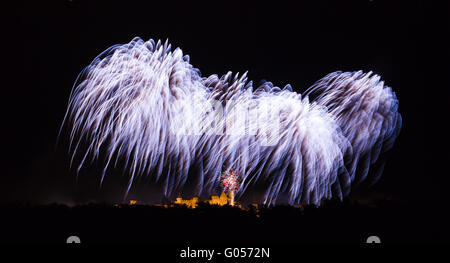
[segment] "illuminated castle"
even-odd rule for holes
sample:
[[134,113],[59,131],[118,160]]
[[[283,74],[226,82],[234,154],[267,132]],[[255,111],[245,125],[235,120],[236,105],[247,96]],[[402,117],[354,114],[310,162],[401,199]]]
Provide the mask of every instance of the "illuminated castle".
[[[251,204],[247,209],[240,204],[234,201],[234,191],[230,191],[228,195],[224,192],[219,196],[214,195],[208,200],[201,200],[197,197],[193,197],[192,199],[185,200],[181,197],[176,198],[174,202],[170,204],[153,204],[153,206],[162,207],[166,208],[173,207],[177,205],[183,205],[190,209],[194,209],[198,207],[199,203],[207,203],[210,205],[224,206],[227,205],[237,207],[243,210],[248,211],[252,209],[257,212],[256,217],[260,217],[259,213],[258,204]],[[128,205],[137,205],[139,201],[135,200],[129,200]],[[122,204],[114,204],[115,207],[122,207]]]
[[[230,192],[229,196],[224,192],[219,196],[213,195],[210,200],[204,200],[211,205],[217,205],[221,206],[228,205],[240,207],[239,203],[236,205],[233,199],[234,193]],[[189,208],[195,208],[197,207],[199,202],[199,198],[197,197],[193,197],[192,199],[186,200],[182,199],[182,197],[178,197],[174,203],[174,204],[178,204],[185,205]]]
[[[214,195],[208,200],[201,200],[197,197],[194,197],[191,199],[184,200],[182,197],[177,197],[173,203],[169,204],[154,204],[154,206],[158,206],[167,208],[169,207],[173,207],[176,205],[184,205],[189,208],[193,209],[198,207],[199,203],[204,202],[202,203],[207,203],[210,205],[214,205],[223,206],[227,205],[236,207],[240,208],[244,210],[249,210],[244,208],[238,203],[234,199],[234,191],[230,191],[228,195],[223,191],[220,196]],[[139,201],[135,200],[129,200],[128,205],[137,205]],[[252,207],[258,209],[258,204],[251,204]],[[115,204],[116,207],[121,207],[121,204]]]

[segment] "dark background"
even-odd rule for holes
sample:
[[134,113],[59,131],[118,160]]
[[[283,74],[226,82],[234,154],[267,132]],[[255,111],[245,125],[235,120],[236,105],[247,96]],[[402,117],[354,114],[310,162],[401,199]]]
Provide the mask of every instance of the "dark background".
[[[431,77],[425,75],[439,66],[428,61],[430,56],[438,56],[434,49],[443,44],[433,39],[431,33],[439,30],[427,24],[438,16],[430,12],[433,8],[420,1],[301,1],[294,3],[277,3],[220,1],[194,4],[189,1],[144,1],[100,2],[74,0],[42,3],[32,2],[19,2],[7,17],[5,58],[11,60],[4,76],[6,87],[2,87],[2,102],[4,122],[2,129],[4,161],[0,187],[0,203],[31,204],[61,203],[77,204],[89,201],[119,202],[122,198],[127,180],[126,176],[106,177],[104,186],[99,188],[100,175],[94,168],[82,170],[77,181],[73,168],[69,168],[68,135],[65,129],[57,145],[57,135],[65,113],[70,92],[78,73],[101,52],[112,45],[127,43],[134,37],[169,40],[173,47],[180,47],[185,54],[189,54],[193,65],[201,70],[203,76],[248,71],[248,78],[257,82],[264,78],[281,87],[290,83],[296,92],[302,92],[320,78],[333,71],[374,71],[395,91],[400,103],[399,111],[403,118],[403,128],[391,153],[380,181],[372,188],[364,192],[356,191],[350,197],[357,200],[388,199],[413,204],[441,203],[445,195],[448,172],[438,169],[441,158],[447,159],[448,151],[438,152],[436,148],[446,149],[440,140],[445,120],[435,116],[434,112],[439,111],[433,100],[444,96],[447,103],[446,85],[431,85],[429,78],[446,78],[437,74]],[[132,188],[130,197],[150,202],[160,202],[160,196],[152,193],[151,184],[143,183]],[[448,19],[444,20],[446,31],[438,31],[443,35],[448,35]]]

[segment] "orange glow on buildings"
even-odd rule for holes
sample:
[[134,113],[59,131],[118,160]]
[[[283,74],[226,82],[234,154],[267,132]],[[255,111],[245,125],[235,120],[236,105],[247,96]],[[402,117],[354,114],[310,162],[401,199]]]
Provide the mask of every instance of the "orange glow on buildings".
[[219,198],[219,196],[211,196],[211,199],[206,201],[211,205],[219,205],[221,206],[226,205],[230,203],[230,198],[225,194],[227,193],[223,192],[222,193]]
[[193,198],[188,200],[184,200],[180,197],[178,197],[177,197],[175,202],[174,200],[174,204],[186,205],[189,208],[196,208],[198,206],[199,198],[197,197],[193,197]]
[[[234,193],[231,192],[227,195],[224,191],[220,196],[214,195],[208,200],[203,201],[211,205],[217,205],[222,206],[226,205],[235,206],[241,208],[241,205],[236,203],[234,200]],[[181,197],[178,197],[174,203],[174,204],[185,205],[189,208],[194,208],[198,207],[198,203],[200,202],[198,197],[194,197],[191,199],[185,200]]]
[[[194,209],[198,207],[200,203],[205,203],[210,205],[225,206],[227,205],[237,207],[241,209],[246,211],[253,210],[259,212],[258,204],[250,204],[250,208],[245,208],[240,204],[234,200],[234,192],[230,191],[227,196],[226,192],[222,192],[220,196],[212,195],[209,200],[201,200],[197,197],[193,197],[192,199],[188,199],[186,200],[181,197],[177,197],[175,201],[170,204],[153,204],[153,206],[165,207],[166,208],[173,207],[176,205],[183,205],[190,209]],[[137,205],[139,201],[135,200],[129,200],[127,205]],[[122,204],[114,204],[115,207],[122,207]],[[259,217],[259,213],[255,216]]]

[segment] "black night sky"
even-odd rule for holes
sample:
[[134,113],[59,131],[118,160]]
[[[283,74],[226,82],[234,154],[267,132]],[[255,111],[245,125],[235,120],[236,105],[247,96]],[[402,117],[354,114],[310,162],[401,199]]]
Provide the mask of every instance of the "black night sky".
[[[203,76],[248,71],[248,77],[256,83],[263,79],[268,80],[281,87],[290,83],[296,92],[302,92],[320,78],[333,71],[374,71],[395,91],[400,103],[399,111],[403,118],[402,131],[391,152],[381,180],[372,188],[366,191],[355,191],[354,197],[363,199],[378,198],[389,198],[406,202],[425,201],[435,202],[443,198],[446,186],[443,182],[444,172],[435,172],[436,154],[428,148],[430,114],[430,101],[425,93],[429,87],[425,71],[426,50],[430,49],[427,9],[421,1],[296,1],[280,4],[223,1],[193,4],[188,1],[144,1],[140,3],[132,1],[108,1],[103,3],[73,0],[52,2],[45,4],[34,2],[19,2],[9,20],[13,26],[7,29],[13,36],[4,43],[10,47],[7,57],[13,61],[5,78],[12,81],[11,87],[3,87],[4,126],[3,149],[5,154],[0,192],[1,203],[23,203],[42,204],[54,202],[72,204],[90,201],[116,202],[121,200],[128,179],[119,174],[107,177],[103,187],[99,188],[99,174],[94,163],[91,169],[83,169],[76,181],[74,169],[69,169],[68,134],[65,128],[57,145],[56,141],[72,86],[79,72],[101,52],[112,45],[126,43],[135,37],[169,40],[173,47],[180,47],[191,59],[191,64],[200,69]],[[159,202],[161,197],[153,193],[151,184],[144,180],[131,191],[130,197],[150,202]],[[442,87],[436,87],[432,97],[441,92]]]

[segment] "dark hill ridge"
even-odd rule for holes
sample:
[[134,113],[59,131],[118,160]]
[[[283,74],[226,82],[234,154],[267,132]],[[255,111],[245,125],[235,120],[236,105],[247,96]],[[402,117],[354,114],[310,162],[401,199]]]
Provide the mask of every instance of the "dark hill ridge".
[[67,237],[73,235],[79,236],[86,243],[146,243],[171,244],[200,243],[216,244],[231,242],[236,245],[241,243],[250,244],[271,244],[284,243],[289,244],[314,242],[359,243],[365,242],[367,237],[373,235],[379,236],[383,242],[431,242],[444,240],[446,230],[442,228],[446,220],[442,212],[443,206],[427,203],[406,203],[384,200],[368,205],[346,200],[342,203],[328,203],[320,207],[308,206],[301,208],[286,206],[260,207],[259,211],[253,209],[245,210],[235,207],[210,205],[202,202],[195,210],[177,205],[169,208],[145,205],[126,205],[116,206],[104,204],[88,204],[71,207],[56,204],[43,206],[17,205],[4,205],[0,207],[2,215],[2,229],[1,242],[47,242],[64,243]]

